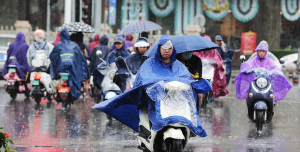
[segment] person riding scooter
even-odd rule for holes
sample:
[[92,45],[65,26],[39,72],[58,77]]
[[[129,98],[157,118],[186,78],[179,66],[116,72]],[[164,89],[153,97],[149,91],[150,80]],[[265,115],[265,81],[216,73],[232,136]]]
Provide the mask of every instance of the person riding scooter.
[[117,36],[115,39],[114,44],[116,48],[111,52],[108,55],[106,59],[106,62],[103,62],[100,64],[98,66],[93,72],[94,79],[93,77],[94,84],[95,83],[97,83],[100,87],[102,83],[102,82],[104,78],[105,77],[101,74],[100,69],[102,67],[109,66],[111,64],[116,62],[116,58],[119,57],[123,57],[125,60],[130,54],[129,52],[125,50],[125,41],[121,36]]
[[[30,81],[30,75],[31,69],[28,63],[26,58],[26,54],[28,50],[29,46],[27,45],[25,41],[25,37],[24,33],[20,32],[19,32],[16,37],[16,39],[14,43],[10,44],[8,49],[7,52],[7,58],[3,67],[2,75],[4,79],[7,79],[7,77],[11,77],[6,75],[11,72],[9,71],[8,67],[10,66],[14,66],[16,75],[12,76],[14,77],[18,76],[18,79],[22,79],[19,81],[25,81],[25,84],[20,84],[19,89],[20,92],[24,91],[28,92],[28,90],[31,90]],[[26,84],[27,82],[27,86]]]
[[[222,96],[226,96],[229,93],[226,87],[226,80],[223,65],[222,67],[223,61],[221,55],[219,54],[217,49],[213,49],[211,50],[196,52],[193,54],[197,56],[203,61],[201,62],[210,61],[215,62],[214,67],[213,75],[212,79],[213,79],[212,83],[212,87],[213,95],[214,99],[217,99]],[[209,40],[211,40],[210,36],[206,34],[201,35]],[[202,73],[203,75],[207,73],[209,71],[202,71]],[[204,70],[208,70],[207,69],[203,67],[202,69]],[[201,65],[207,65],[205,64],[201,63],[203,64]],[[207,79],[206,77],[203,78]]]
[[25,36],[23,32],[19,32],[16,37],[16,38],[15,42],[9,45],[9,47],[7,51],[7,59],[5,63],[3,69],[2,74],[3,78],[7,73],[7,66],[10,65],[15,65],[17,66],[17,70],[20,78],[24,80],[29,77],[29,73],[31,72],[31,69],[26,58],[27,51],[29,47],[27,43],[26,45],[25,38]]
[[[288,82],[285,77],[283,73],[276,65],[273,60],[268,57],[267,56],[268,51],[267,47],[263,44],[259,44],[256,49],[257,56],[249,61],[247,62],[242,63],[241,68],[241,72],[234,80],[234,81],[236,85],[236,97],[239,99],[245,99],[248,97],[248,93],[249,87],[252,81],[256,79],[259,75],[256,73],[257,69],[262,69],[267,73],[265,77],[270,81],[273,87],[274,91],[274,104],[275,106],[276,102],[281,100],[285,97],[287,93],[292,87]],[[271,121],[273,116],[274,115],[268,115],[267,117],[267,121]],[[250,109],[251,111],[251,107],[248,107],[248,114]]]
[[35,39],[33,44],[31,44],[27,52],[27,53],[26,57],[27,56],[28,63],[32,68],[32,64],[31,64],[33,57],[34,59],[35,53],[38,50],[44,50],[47,56],[48,59],[52,51],[54,46],[50,43],[47,43],[45,40],[45,32],[43,30],[39,29],[35,31],[34,34]]
[[[202,79],[202,62],[200,58],[195,55],[193,55],[193,52],[185,52],[176,55],[176,59],[178,60],[186,66],[190,73],[193,79],[198,80]],[[199,94],[199,106],[198,106],[200,109],[202,102],[203,94]]]
[[71,89],[70,92],[73,100],[77,100],[79,97],[81,93],[80,88],[81,90],[81,83],[87,79],[87,71],[82,70],[84,69],[88,70],[87,63],[87,62],[83,53],[80,49],[78,45],[70,40],[70,36],[68,30],[65,28],[60,32],[60,36],[62,40],[62,41],[56,44],[51,54],[50,55],[51,64],[50,65],[50,70],[51,78],[53,79],[57,79],[60,73],[68,73],[69,75],[69,81],[68,83]]
[[128,56],[125,60],[126,61],[120,61],[123,59],[118,59],[118,61],[116,62],[118,69],[118,70],[114,79],[114,82],[119,86],[122,91],[122,92],[130,90],[133,86],[133,83],[135,79],[135,77],[139,69],[142,65],[148,58],[148,57],[142,55],[149,49],[149,44],[148,40],[144,37],[139,37],[134,45],[136,52],[133,53]]
[[[134,84],[133,89],[122,94],[116,97],[96,105],[93,108],[100,110],[120,121],[136,131],[140,132],[138,138],[143,144],[139,145],[141,149],[145,149],[144,142],[148,141],[148,144],[145,143],[148,150],[155,151],[162,151],[164,143],[161,143],[165,140],[159,135],[164,135],[167,139],[169,135],[163,134],[168,131],[170,126],[178,124],[180,127],[184,127],[187,134],[181,136],[180,141],[184,140],[184,142],[177,143],[184,148],[191,132],[201,137],[206,137],[207,135],[196,112],[196,103],[198,99],[198,93],[205,93],[212,89],[210,85],[206,80],[195,81],[191,76],[190,73],[184,65],[176,59],[176,51],[171,41],[169,36],[165,35],[160,38],[158,44],[158,48],[154,57],[147,59],[140,68],[137,74]],[[169,104],[165,106],[170,106],[174,105],[166,115],[162,113],[160,108],[166,99]],[[180,109],[187,107],[189,109],[187,113],[189,119],[179,113]],[[184,106],[175,107],[176,102],[184,104]],[[173,132],[182,134],[180,129]],[[157,142],[158,147],[153,147]],[[171,137],[170,139],[172,140],[177,137]],[[173,112],[178,113],[173,116]],[[174,93],[178,91],[181,93]]]

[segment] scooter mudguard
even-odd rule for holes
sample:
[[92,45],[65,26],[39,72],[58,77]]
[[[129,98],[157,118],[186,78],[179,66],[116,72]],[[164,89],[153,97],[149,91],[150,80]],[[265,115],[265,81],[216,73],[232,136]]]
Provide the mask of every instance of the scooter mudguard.
[[265,102],[263,101],[257,101],[254,106],[254,109],[257,110],[267,110],[267,106]]
[[166,138],[180,139],[185,140],[185,138],[183,134],[181,129],[169,128],[162,134],[164,134],[163,137],[164,140],[168,139]]
[[112,98],[116,96],[117,96],[116,92],[110,91],[106,93],[105,98],[107,100]]

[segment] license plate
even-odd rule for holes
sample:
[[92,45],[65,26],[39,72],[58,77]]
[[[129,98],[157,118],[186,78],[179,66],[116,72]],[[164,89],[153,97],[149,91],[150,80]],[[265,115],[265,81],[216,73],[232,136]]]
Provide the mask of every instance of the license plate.
[[16,69],[14,68],[9,68],[8,72],[16,72]]
[[68,77],[70,76],[66,75],[61,75],[61,80],[68,80]]
[[39,81],[35,80],[33,82],[32,80],[32,85],[39,85]]

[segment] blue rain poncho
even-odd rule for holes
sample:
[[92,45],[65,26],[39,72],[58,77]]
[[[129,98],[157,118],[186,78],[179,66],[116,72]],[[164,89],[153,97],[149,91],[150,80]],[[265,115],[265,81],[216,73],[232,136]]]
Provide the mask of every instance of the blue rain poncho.
[[56,79],[57,78],[59,73],[68,73],[70,74],[69,79],[69,83],[70,91],[71,95],[75,100],[79,98],[81,91],[80,92],[81,87],[81,83],[87,79],[88,70],[89,70],[87,66],[87,62],[84,56],[84,55],[77,44],[71,41],[70,42],[70,38],[69,33],[67,29],[63,29],[60,33],[60,36],[62,40],[61,42],[57,43],[53,49],[52,53],[50,55],[51,64],[50,65],[50,74],[52,79]]
[[20,78],[25,80],[29,75],[29,74],[31,71],[31,69],[27,61],[26,54],[29,47],[26,43],[25,41],[25,37],[24,33],[20,32],[19,32],[16,37],[16,39],[14,43],[10,44],[10,45],[7,51],[7,58],[3,67],[2,76],[4,77],[8,72],[7,66],[10,65],[15,65],[17,69],[17,72]]
[[[205,93],[211,90],[211,86],[207,81],[203,79],[199,81],[195,81],[191,76],[189,72],[185,66],[176,59],[176,52],[175,47],[171,56],[171,61],[167,63],[161,61],[160,46],[166,43],[166,41],[170,40],[169,36],[165,35],[161,37],[155,57],[150,58],[146,60],[139,70],[135,81],[133,89],[120,95],[96,105],[93,108],[100,110],[113,117],[138,132],[139,118],[139,114],[138,109],[148,109],[148,115],[152,123],[151,129],[155,131],[161,130],[163,126],[176,123],[181,123],[187,126],[194,133],[202,137],[206,137],[207,135],[196,112],[196,105],[193,109],[193,116],[196,121],[192,122],[184,117],[178,116],[172,116],[164,118],[161,117],[160,109],[160,105],[161,101],[154,101],[148,96],[153,96],[156,89],[152,90],[152,84],[159,82],[160,89],[156,90],[162,90],[165,83],[172,81],[178,81],[190,85],[192,88],[193,101],[194,101],[193,105],[197,104],[198,93]],[[148,94],[146,92],[147,89]]]

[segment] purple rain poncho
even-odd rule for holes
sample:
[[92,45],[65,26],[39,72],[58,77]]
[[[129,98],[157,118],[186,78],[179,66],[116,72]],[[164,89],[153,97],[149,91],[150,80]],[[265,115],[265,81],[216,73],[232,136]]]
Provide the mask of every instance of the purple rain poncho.
[[17,71],[18,74],[20,78],[25,80],[28,71],[30,74],[31,70],[31,69],[27,61],[27,56],[26,58],[27,51],[29,47],[27,43],[26,45],[25,38],[25,37],[24,33],[20,32],[19,32],[16,37],[16,39],[14,43],[10,44],[9,48],[7,51],[7,59],[3,68],[2,74],[3,78],[7,73],[8,71],[7,66],[10,65],[16,65]]
[[[273,86],[274,92],[274,101],[278,101],[283,100],[287,93],[292,87],[288,82],[285,77],[283,73],[275,64],[270,58],[266,57],[266,55],[262,58],[259,57],[258,52],[257,53],[257,57],[256,57],[251,60],[247,62],[244,62],[241,66],[241,72],[234,80],[234,81],[236,85],[236,97],[239,99],[246,99],[251,82],[257,78],[258,76],[262,76],[261,73],[262,72],[264,73],[263,76],[264,77],[270,80]],[[261,50],[265,50],[267,55],[267,49],[265,45],[261,44],[257,46],[256,51]]]

